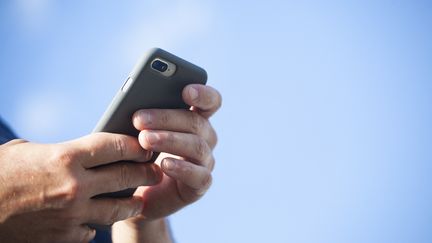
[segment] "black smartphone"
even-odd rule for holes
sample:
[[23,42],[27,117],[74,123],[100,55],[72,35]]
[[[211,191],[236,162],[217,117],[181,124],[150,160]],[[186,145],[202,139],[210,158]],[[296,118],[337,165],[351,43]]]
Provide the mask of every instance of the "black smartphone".
[[[141,60],[137,64],[129,75],[126,80],[97,124],[93,132],[105,132],[125,134],[137,137],[140,132],[134,128],[132,121],[132,116],[138,109],[191,109],[182,99],[182,91],[186,85],[193,84],[205,84],[207,80],[207,74],[205,70],[193,64],[159,48],[153,48],[147,52]],[[96,197],[131,197],[136,188],[131,188],[123,191],[105,193]],[[148,162],[153,162],[157,159],[158,153],[154,153],[153,158]]]

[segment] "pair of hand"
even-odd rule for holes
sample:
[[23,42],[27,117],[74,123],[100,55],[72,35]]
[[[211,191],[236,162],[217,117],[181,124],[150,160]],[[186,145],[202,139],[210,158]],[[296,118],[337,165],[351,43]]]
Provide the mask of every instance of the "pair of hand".
[[[193,107],[191,111],[181,110],[141,110],[136,112],[132,119],[134,126],[141,131],[138,139],[126,135],[103,133],[92,134],[79,139],[58,144],[37,144],[19,140],[14,140],[0,147],[0,242],[30,241],[35,242],[87,242],[94,238],[96,232],[86,225],[91,224],[111,224],[117,222],[113,227],[113,240],[117,242],[128,240],[132,242],[153,239],[169,240],[163,220],[167,216],[200,198],[210,186],[211,174],[215,161],[212,155],[212,150],[216,144],[216,133],[207,119],[221,106],[221,98],[218,92],[211,87],[199,85],[188,85],[183,92],[184,101]],[[133,197],[124,199],[103,198],[93,199],[98,194],[122,190],[130,187],[138,187]],[[165,152],[156,164],[140,163],[150,160],[151,152]],[[132,160],[138,163],[117,162],[123,160]]]

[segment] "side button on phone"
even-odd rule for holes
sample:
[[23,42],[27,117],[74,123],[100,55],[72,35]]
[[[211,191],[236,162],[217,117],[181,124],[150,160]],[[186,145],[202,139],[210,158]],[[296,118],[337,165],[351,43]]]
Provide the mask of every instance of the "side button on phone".
[[126,92],[129,88],[131,85],[133,81],[134,80],[130,77],[129,76],[123,85],[121,89],[123,91],[121,92]]

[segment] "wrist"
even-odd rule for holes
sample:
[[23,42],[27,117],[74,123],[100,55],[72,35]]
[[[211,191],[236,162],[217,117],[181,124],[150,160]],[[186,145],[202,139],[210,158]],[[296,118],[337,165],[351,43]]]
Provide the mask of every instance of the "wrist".
[[18,181],[11,180],[10,178],[5,178],[0,175],[0,223],[4,222],[10,217],[20,214],[41,209],[45,207],[44,202],[41,198],[41,195],[37,195],[36,193],[32,193],[31,189],[28,189]]
[[112,228],[112,239],[114,243],[138,242],[167,243],[172,242],[170,234],[169,226],[166,219],[163,218],[154,220],[146,220],[140,217],[133,218],[115,223]]

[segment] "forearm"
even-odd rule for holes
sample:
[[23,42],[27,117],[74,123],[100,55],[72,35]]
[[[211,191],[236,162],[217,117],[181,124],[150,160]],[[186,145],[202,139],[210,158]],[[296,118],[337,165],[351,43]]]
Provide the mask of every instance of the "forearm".
[[[13,203],[11,204],[9,200],[10,200],[10,196],[8,196],[6,192],[0,191],[0,224],[7,220],[10,216],[14,214],[17,210],[13,207],[11,206],[16,205]],[[5,188],[1,188],[1,190],[2,190]]]
[[6,182],[7,180],[3,178],[1,174],[0,175],[0,223],[2,223],[8,219],[11,216],[19,212],[23,206],[22,207],[21,202],[17,200],[17,194],[19,194],[15,188],[11,188],[11,186],[7,183]]
[[33,185],[42,185],[41,178],[47,178],[47,176],[28,176],[28,174],[17,172],[14,170],[8,170],[14,172],[9,172],[11,176],[0,175],[0,223],[4,222],[11,216],[33,211],[40,210],[50,206],[52,203],[48,196],[50,194],[45,191],[40,192],[34,189]]
[[114,224],[112,228],[112,241],[115,243],[136,243],[140,242],[144,243],[148,242],[155,243],[169,243],[173,242],[170,234],[169,225],[165,219],[161,219],[150,221],[144,221],[141,219],[134,219],[135,222],[126,221],[122,221]]
[[41,193],[34,189],[33,185],[37,185],[40,184],[38,176],[34,176],[34,171],[27,173],[23,171],[29,166],[22,166],[21,163],[25,163],[28,159],[25,153],[22,152],[18,149],[14,149],[14,146],[18,146],[22,144],[26,144],[25,140],[16,139],[4,144],[0,145],[0,165],[1,169],[0,174],[0,223],[4,222],[11,216],[34,210],[43,206],[44,206],[40,199]]

